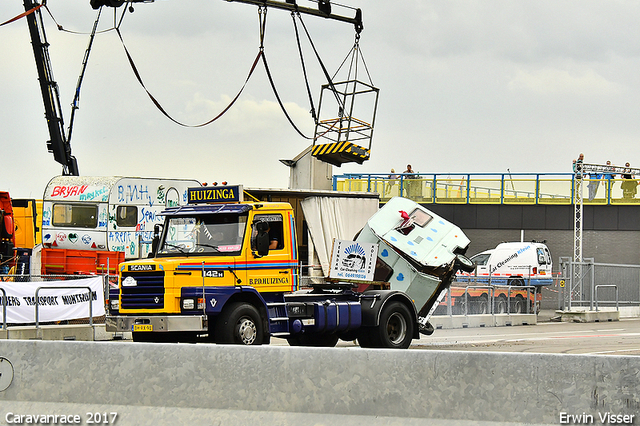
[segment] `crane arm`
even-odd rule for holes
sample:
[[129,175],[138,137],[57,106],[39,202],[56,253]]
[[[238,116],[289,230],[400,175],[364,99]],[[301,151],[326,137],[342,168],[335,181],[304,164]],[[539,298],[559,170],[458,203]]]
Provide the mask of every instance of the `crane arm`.
[[[29,13],[26,17],[30,33],[31,39],[45,111],[45,116],[48,126],[50,139],[47,143],[48,152],[53,153],[55,160],[63,166],[63,175],[79,175],[76,158],[71,154],[71,148],[64,131],[64,125],[60,101],[58,86],[54,80],[48,50],[48,44],[42,23],[42,17],[39,9],[33,13]],[[32,0],[24,0],[25,11],[29,11],[38,5]]]
[[[229,2],[239,2],[261,6],[287,10],[326,18],[353,24],[358,35],[363,30],[362,14],[361,9],[356,9],[355,17],[351,18],[331,13],[331,5],[330,0],[318,0],[318,9],[309,8],[297,5],[296,0],[277,1],[271,0],[225,0]],[[126,0],[90,0],[91,5],[95,10],[102,6],[114,7],[118,7],[124,4]],[[155,0],[128,0],[132,3],[145,3],[152,2]]]

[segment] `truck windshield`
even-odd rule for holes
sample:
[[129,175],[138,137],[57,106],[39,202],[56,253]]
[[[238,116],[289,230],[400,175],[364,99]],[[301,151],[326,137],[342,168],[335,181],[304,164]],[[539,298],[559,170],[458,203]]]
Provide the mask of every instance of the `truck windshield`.
[[209,255],[236,255],[240,253],[247,222],[247,215],[227,214],[217,214],[191,217],[173,217],[169,219],[165,226],[164,238],[158,250],[158,256],[179,256],[183,253]]

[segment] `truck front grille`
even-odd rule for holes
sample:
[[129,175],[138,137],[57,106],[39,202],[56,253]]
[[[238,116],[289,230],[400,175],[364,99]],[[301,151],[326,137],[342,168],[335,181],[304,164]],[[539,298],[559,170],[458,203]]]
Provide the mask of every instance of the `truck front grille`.
[[122,281],[129,276],[136,280],[136,286],[125,286],[121,285],[121,304],[120,309],[157,309],[159,310],[164,308],[164,271],[154,271],[150,272],[122,272]]

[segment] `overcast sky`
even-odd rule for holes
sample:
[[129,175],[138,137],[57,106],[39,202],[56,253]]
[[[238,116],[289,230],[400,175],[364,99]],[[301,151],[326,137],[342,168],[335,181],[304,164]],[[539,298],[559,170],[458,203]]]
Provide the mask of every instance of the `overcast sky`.
[[[636,1],[596,0],[567,1],[493,0],[477,1],[405,0],[397,3],[375,0],[343,0],[344,4],[363,9],[364,29],[359,43],[372,80],[380,93],[370,160],[361,165],[353,164],[334,169],[334,173],[403,171],[408,162],[422,173],[568,172],[577,153],[585,152],[585,162],[640,165],[638,142],[640,138],[640,3]],[[260,63],[239,100],[220,120],[201,128],[180,127],[159,113],[135,78],[115,31],[98,33],[88,63],[71,142],[81,174],[192,178],[202,182],[227,181],[251,187],[287,187],[289,170],[277,160],[293,158],[311,144],[289,125],[269,86],[264,67]],[[135,12],[126,14],[119,28],[147,87],[172,116],[186,124],[201,124],[220,113],[241,88],[259,48],[258,15],[256,6],[219,0],[158,0],[150,4],[135,4]],[[9,190],[13,197],[41,198],[46,183],[62,169],[46,149],[48,134],[26,20],[0,27],[0,77],[2,166],[0,190]],[[86,0],[48,0],[48,7],[58,24],[79,34],[58,31],[49,13],[43,10],[54,76],[60,88],[66,128],[69,122],[71,103],[91,29],[97,13]],[[290,114],[303,133],[312,136],[314,128],[290,15],[285,11],[269,10],[264,48],[277,89]],[[352,25],[311,16],[302,16],[327,70],[334,73],[353,45],[355,32]],[[314,101],[318,103],[323,78],[307,42],[302,43]],[[0,4],[0,23],[24,11],[22,0],[3,0]],[[104,8],[99,27],[104,30],[114,26],[114,9]],[[352,16],[353,10],[334,7],[336,13]]]

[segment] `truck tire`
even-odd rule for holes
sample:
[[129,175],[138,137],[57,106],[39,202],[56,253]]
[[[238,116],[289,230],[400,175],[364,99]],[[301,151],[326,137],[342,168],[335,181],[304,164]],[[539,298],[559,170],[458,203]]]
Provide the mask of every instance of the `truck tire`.
[[467,257],[461,254],[457,254],[456,257],[454,267],[459,270],[469,273],[474,271],[476,267],[476,266],[473,261],[472,261]]
[[287,337],[287,340],[290,346],[297,346],[320,347],[335,347],[339,339],[339,337],[335,334],[299,334],[301,335]]
[[465,315],[469,314],[469,306],[467,297],[464,297],[466,293],[459,296],[455,297],[454,301],[456,301],[452,307],[452,315]]
[[523,280],[519,278],[510,278],[508,281],[508,285],[511,286],[524,286],[525,284]]
[[253,305],[247,303],[239,302],[227,306],[222,312],[216,323],[215,330],[215,343],[222,344],[257,345],[262,345],[264,338],[264,333],[262,325],[262,320],[258,311]]
[[394,301],[383,307],[380,317],[380,321],[378,327],[367,327],[358,339],[361,347],[388,348],[407,349],[410,345],[412,341],[416,325],[410,310],[404,303]]
[[507,300],[505,296],[501,295],[495,301],[495,308],[494,313],[497,314],[506,314],[507,312]]
[[473,299],[476,299],[472,302],[472,306],[474,306],[474,314],[488,314],[489,312],[489,307],[488,298],[485,294],[480,296]]
[[522,314],[525,310],[525,302],[522,296],[518,295],[512,300],[511,307],[511,313],[518,314]]

